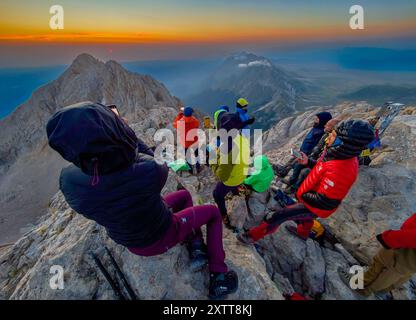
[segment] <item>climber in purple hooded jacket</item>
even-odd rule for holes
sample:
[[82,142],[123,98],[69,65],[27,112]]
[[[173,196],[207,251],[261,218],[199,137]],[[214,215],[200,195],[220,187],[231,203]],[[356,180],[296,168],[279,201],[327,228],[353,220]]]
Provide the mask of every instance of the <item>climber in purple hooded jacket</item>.
[[[166,183],[168,172],[167,166],[158,164],[153,157],[153,151],[137,138],[133,130],[114,112],[107,106],[88,102],[63,108],[54,114],[47,124],[47,133],[50,146],[72,164],[62,170],[60,177],[60,188],[67,202],[75,211],[105,227],[110,238],[129,249],[132,253],[143,256],[152,256],[162,254],[179,243],[185,242],[189,251],[192,271],[202,270],[208,260],[210,275],[209,297],[216,299],[237,291],[238,279],[234,271],[229,271],[225,262],[225,254],[222,244],[222,220],[218,208],[212,205],[193,206],[191,194],[185,189],[161,197],[161,191]],[[207,244],[205,245],[200,227],[207,225]]]

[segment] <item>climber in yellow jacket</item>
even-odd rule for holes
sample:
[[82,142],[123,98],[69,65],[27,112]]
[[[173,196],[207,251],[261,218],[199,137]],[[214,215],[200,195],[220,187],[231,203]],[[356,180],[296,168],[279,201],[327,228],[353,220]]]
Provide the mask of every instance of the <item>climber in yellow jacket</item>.
[[[219,180],[213,193],[214,200],[215,200],[222,215],[225,225],[230,228],[229,220],[225,203],[225,196],[230,192],[235,194],[238,192],[238,188],[244,181],[248,174],[250,151],[248,138],[242,135],[240,130],[238,133],[233,136],[229,135],[227,141],[224,141],[218,149],[217,162],[211,166],[214,173]],[[229,132],[234,129],[241,130],[244,124],[236,113],[223,113],[219,119],[219,129],[223,129]]]

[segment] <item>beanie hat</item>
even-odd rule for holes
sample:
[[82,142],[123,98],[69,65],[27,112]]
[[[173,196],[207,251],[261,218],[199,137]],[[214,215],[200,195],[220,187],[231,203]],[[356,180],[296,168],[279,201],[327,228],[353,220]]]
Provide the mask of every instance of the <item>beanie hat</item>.
[[187,107],[184,108],[184,115],[185,117],[189,117],[192,116],[193,112],[193,109],[192,108],[187,106]]
[[316,115],[319,119],[319,125],[320,127],[324,127],[327,123],[328,121],[332,119],[332,116],[330,112],[321,112],[316,114]]
[[243,108],[248,106],[248,101],[244,98],[239,98],[237,101],[237,108]]
[[363,149],[371,142],[375,139],[375,135],[374,130],[371,125],[367,122],[362,120],[351,120],[340,123],[336,130],[337,135],[341,140],[345,144],[355,146]]
[[371,125],[367,122],[360,120],[347,120],[349,121],[342,122],[335,130],[337,134],[337,140],[340,142],[334,144],[330,147],[328,149],[326,156],[327,159],[333,158],[334,159],[347,159],[359,156],[363,150],[367,147],[369,143],[373,141],[375,138],[374,130]]

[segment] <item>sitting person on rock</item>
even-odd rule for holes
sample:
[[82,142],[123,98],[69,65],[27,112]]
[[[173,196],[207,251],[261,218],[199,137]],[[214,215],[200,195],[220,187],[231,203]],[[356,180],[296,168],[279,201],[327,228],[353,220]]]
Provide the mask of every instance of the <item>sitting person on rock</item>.
[[[389,230],[377,235],[377,240],[381,243],[382,247],[376,255],[368,269],[364,272],[363,287],[353,291],[367,298],[370,294],[387,293],[392,290],[398,288],[410,279],[416,272],[416,214],[414,214],[404,222],[400,230]],[[346,270],[339,268],[338,273],[345,284],[351,289],[350,282],[352,275]]]
[[[86,217],[105,227],[109,237],[119,244],[128,248],[130,252],[142,256],[153,256],[162,254],[179,243],[185,242],[189,251],[192,271],[202,270],[208,260],[210,274],[209,297],[214,299],[223,297],[236,291],[238,286],[238,279],[235,271],[229,271],[225,262],[225,254],[222,243],[222,222],[220,213],[217,207],[213,205],[194,206],[189,191],[182,190],[162,196],[161,191],[166,182],[168,174],[168,166],[158,164],[153,157],[153,151],[137,138],[133,130],[118,116],[105,106],[88,102],[81,105],[71,106],[57,111],[47,123],[47,134],[50,146],[72,164],[62,170],[60,177],[60,188],[71,208]],[[204,243],[200,228],[206,224],[207,236],[207,246]]]
[[251,244],[276,231],[281,224],[289,220],[294,221],[298,224],[297,233],[303,239],[308,239],[315,217],[326,218],[336,211],[354,183],[358,175],[358,157],[361,152],[374,137],[373,128],[366,122],[359,120],[351,120],[342,123],[329,135],[326,148],[317,161],[308,158],[305,154],[301,154],[303,158],[299,160],[302,165],[308,165],[312,170],[297,191],[296,196],[298,203],[282,208],[276,208],[274,214],[259,226],[237,236],[240,241],[247,244]]
[[[308,156],[311,160],[317,161],[322,153],[326,147],[326,143],[328,138],[331,133],[335,128],[341,121],[340,119],[334,118],[329,120],[324,127],[324,134],[312,151]],[[289,193],[296,192],[311,170],[308,166],[304,166],[300,173],[296,182],[289,187],[290,188]]]
[[[188,149],[192,147],[198,140],[197,136],[190,138],[191,134],[190,133],[191,130],[199,128],[200,124],[199,120],[193,116],[193,109],[187,105],[182,112],[182,109],[178,114],[174,120],[173,125],[174,128],[177,129],[179,137],[179,141],[185,152],[186,157]],[[199,160],[198,159],[195,166],[197,174],[201,169]],[[198,158],[198,149],[193,150],[191,149],[195,157]],[[190,168],[190,173],[194,172],[191,165],[188,160],[187,162]]]
[[[299,150],[309,156],[324,134],[324,128],[328,121],[332,119],[331,113],[327,112],[320,112],[315,115],[314,119],[314,123],[312,129],[308,133],[302,143]],[[305,166],[297,162],[296,163],[296,158],[292,158],[286,166],[277,171],[278,175],[282,178],[287,175],[291,168],[293,172],[290,178],[284,180],[284,183],[288,185],[289,188],[295,184],[302,170]]]

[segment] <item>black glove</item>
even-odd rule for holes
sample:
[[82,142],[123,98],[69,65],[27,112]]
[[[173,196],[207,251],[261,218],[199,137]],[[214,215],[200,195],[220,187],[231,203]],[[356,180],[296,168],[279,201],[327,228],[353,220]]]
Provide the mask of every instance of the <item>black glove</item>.
[[390,249],[392,248],[388,246],[385,242],[382,237],[382,234],[378,234],[376,237],[377,239],[380,243],[385,249]]
[[255,118],[253,115],[251,118],[245,121],[245,124],[250,125],[254,123],[255,122]]

